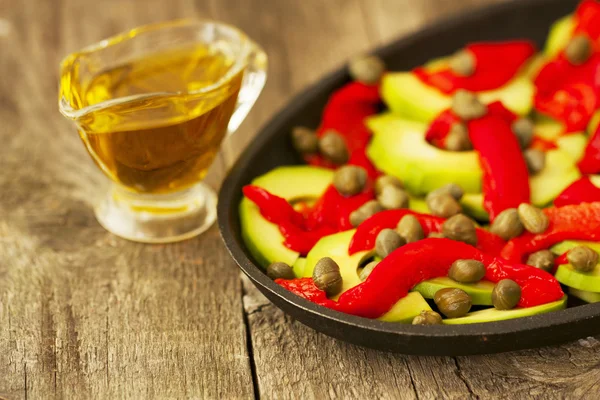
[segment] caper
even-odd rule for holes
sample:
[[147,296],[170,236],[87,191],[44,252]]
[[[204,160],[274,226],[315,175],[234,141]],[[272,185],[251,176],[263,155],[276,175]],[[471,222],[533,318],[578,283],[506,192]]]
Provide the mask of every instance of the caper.
[[487,106],[480,102],[476,95],[469,91],[460,88],[453,96],[451,109],[455,115],[466,121],[481,117],[487,113]]
[[409,205],[409,197],[404,190],[400,189],[395,186],[387,185],[382,190],[377,199],[381,206],[385,209],[396,209],[407,208]]
[[389,175],[384,175],[379,177],[378,177],[375,182],[375,191],[377,195],[379,195],[383,189],[384,187],[389,185],[394,186],[400,189],[403,189],[404,187],[401,181],[397,178],[393,176]]
[[378,82],[385,71],[385,63],[379,57],[370,55],[362,55],[351,60],[348,67],[351,78],[366,84],[374,84]]
[[565,49],[565,56],[570,63],[574,65],[580,65],[584,63],[588,60],[592,53],[592,43],[589,37],[583,34],[578,34],[573,37],[568,44]]
[[578,271],[586,273],[593,271],[598,263],[599,259],[599,255],[593,250],[587,246],[579,246],[570,250],[567,254],[567,259],[572,266]]
[[531,205],[526,203],[521,203],[518,207],[517,211],[520,219],[523,225],[526,230],[532,233],[537,234],[544,232],[548,228],[549,222],[548,217],[544,214],[542,210]]
[[347,196],[351,196],[360,193],[363,189],[367,180],[367,174],[365,169],[361,167],[351,165],[347,165],[340,168],[334,173],[333,184],[340,194]]
[[463,197],[464,193],[463,189],[458,185],[454,183],[448,183],[436,189],[431,192],[426,196],[426,200],[435,196],[445,193],[449,194],[453,197],[458,201]]
[[434,311],[428,310],[422,310],[420,314],[414,317],[412,321],[412,325],[437,325],[442,324],[442,318],[440,314]]
[[514,308],[518,303],[521,297],[521,288],[515,281],[508,279],[503,279],[498,282],[495,286],[492,292],[492,303],[495,308],[501,310],[508,310]]
[[477,234],[474,222],[463,214],[457,214],[444,222],[442,226],[442,231],[445,237],[449,239],[466,243],[475,246],[477,243]]
[[529,255],[526,264],[548,272],[552,271],[554,267],[555,258],[556,256],[549,250],[540,250]]
[[402,217],[397,225],[396,230],[400,236],[404,238],[407,243],[415,242],[424,238],[424,232],[422,227],[418,219],[413,215],[406,215]]
[[466,126],[462,123],[454,123],[451,127],[449,132],[445,140],[445,146],[446,150],[451,151],[469,151],[473,149],[473,146],[470,139]]
[[504,240],[509,240],[520,235],[523,232],[524,228],[519,218],[518,213],[516,208],[511,208],[502,211],[495,218],[490,227],[491,232],[499,236]]
[[430,232],[427,237],[430,238],[445,238],[445,236],[440,232]]
[[288,264],[281,262],[273,262],[268,266],[266,271],[268,277],[274,280],[277,279],[294,279],[295,275],[292,268]]
[[523,154],[528,169],[530,174],[534,175],[538,173],[543,170],[545,166],[546,156],[545,152],[538,149],[527,149]]
[[433,215],[445,218],[448,218],[455,215],[460,213],[462,211],[462,207],[454,197],[447,193],[443,193],[435,196],[429,196],[426,202],[428,206],[430,211]]
[[511,124],[511,128],[517,139],[522,150],[526,148],[530,145],[534,135],[534,125],[531,119],[525,117],[521,117],[516,120]]
[[371,261],[363,268],[359,275],[360,280],[364,282],[372,272],[374,269],[379,263],[379,261]]
[[301,154],[312,154],[318,152],[318,139],[316,133],[312,130],[308,128],[299,126],[293,128],[292,133],[292,142],[295,149]]
[[314,283],[319,289],[325,291],[328,296],[335,296],[341,292],[343,281],[338,264],[332,259],[328,257],[324,257],[317,262],[314,268],[312,276]]
[[369,218],[373,215],[383,210],[380,204],[375,200],[370,200],[357,209],[350,213],[349,218],[351,225],[355,227],[359,225],[364,221]]
[[449,65],[450,69],[457,75],[462,76],[471,76],[475,72],[476,66],[476,60],[472,52],[465,50],[461,50],[454,55],[450,60]]
[[344,139],[336,130],[327,130],[319,140],[318,147],[323,157],[335,164],[340,165],[345,164],[348,160],[349,156],[347,147]]
[[471,307],[472,303],[471,297],[466,292],[461,289],[455,288],[445,288],[437,291],[434,295],[434,301],[441,313],[450,318],[462,317],[468,313]]
[[464,283],[474,283],[479,281],[485,276],[486,270],[485,265],[481,262],[476,260],[468,259],[459,259],[454,262],[450,268],[448,275],[451,279],[457,282]]
[[406,240],[402,237],[395,231],[391,229],[384,229],[379,232],[376,238],[376,242],[375,246],[376,252],[379,257],[384,258],[388,256],[392,252],[398,248],[406,244]]

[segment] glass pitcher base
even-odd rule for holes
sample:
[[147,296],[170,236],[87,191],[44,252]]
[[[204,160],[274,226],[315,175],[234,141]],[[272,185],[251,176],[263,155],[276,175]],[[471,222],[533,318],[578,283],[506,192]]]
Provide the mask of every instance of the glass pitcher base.
[[216,221],[216,205],[217,201],[215,192],[205,184],[201,183],[183,191],[166,195],[146,195],[127,192],[117,187],[113,188],[106,197],[95,209],[96,218],[105,229],[118,236],[135,242],[152,243],[165,243],[181,241],[199,235],[208,229]]

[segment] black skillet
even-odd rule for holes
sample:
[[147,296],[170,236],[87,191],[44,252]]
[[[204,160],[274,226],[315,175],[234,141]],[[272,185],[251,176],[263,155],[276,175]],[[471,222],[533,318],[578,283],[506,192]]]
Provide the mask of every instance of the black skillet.
[[[238,206],[242,195],[241,188],[254,178],[279,165],[299,164],[300,160],[291,146],[288,134],[294,125],[317,126],[323,108],[331,92],[349,80],[346,70],[342,68],[322,80],[293,99],[287,107],[265,126],[237,162],[224,182],[219,195],[218,218],[222,236],[229,251],[242,270],[265,296],[283,311],[307,326],[325,334],[357,345],[409,354],[436,355],[464,355],[501,352],[560,343],[600,333],[600,303],[579,306],[556,312],[519,319],[481,324],[445,326],[417,326],[389,323],[352,316],[318,306],[291,293],[272,282],[252,258],[241,239]],[[385,60],[390,70],[407,70],[423,63],[432,58],[450,54],[470,41],[530,38],[542,47],[551,23],[558,18],[575,10],[577,0],[519,0],[466,13],[437,24],[373,52]]]

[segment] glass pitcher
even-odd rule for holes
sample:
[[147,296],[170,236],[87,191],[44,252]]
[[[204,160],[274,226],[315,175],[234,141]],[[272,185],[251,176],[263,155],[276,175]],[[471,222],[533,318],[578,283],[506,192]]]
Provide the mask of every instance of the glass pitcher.
[[177,241],[192,237],[208,229],[216,217],[216,197],[214,191],[202,182],[225,137],[236,130],[254,104],[266,81],[267,58],[263,50],[242,32],[231,26],[213,21],[181,20],[144,26],[102,41],[66,57],[61,64],[59,103],[60,112],[75,123],[85,147],[94,161],[113,182],[112,189],[95,207],[96,217],[103,227],[120,237],[141,242],[160,243]]

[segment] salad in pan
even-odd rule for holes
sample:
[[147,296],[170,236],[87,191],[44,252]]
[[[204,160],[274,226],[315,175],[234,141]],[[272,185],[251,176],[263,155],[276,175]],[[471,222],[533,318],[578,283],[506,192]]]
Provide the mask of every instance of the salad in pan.
[[529,316],[563,309],[569,305],[600,301],[600,1],[584,0],[574,13],[556,22],[551,28],[545,48],[540,51],[528,40],[471,43],[454,54],[405,72],[388,71],[380,58],[365,55],[349,62],[349,74],[354,80],[332,93],[317,130],[297,126],[290,134],[290,144],[299,152],[306,165],[276,167],[244,187],[240,210],[242,236],[251,254],[277,284],[314,303],[349,314],[386,321],[424,325],[481,323]]

